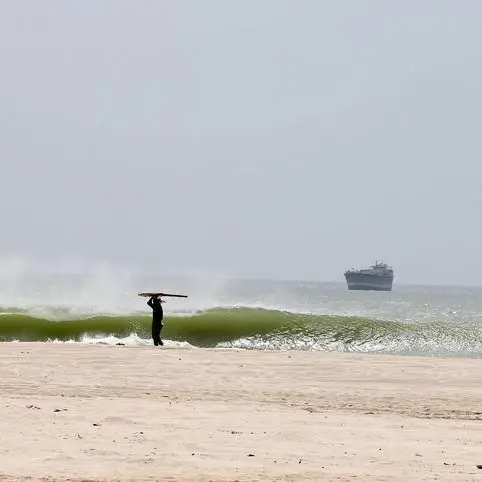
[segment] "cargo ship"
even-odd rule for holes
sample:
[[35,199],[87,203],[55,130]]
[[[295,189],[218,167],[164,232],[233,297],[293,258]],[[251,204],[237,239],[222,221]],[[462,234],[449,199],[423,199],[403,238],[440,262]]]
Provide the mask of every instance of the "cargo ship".
[[392,267],[382,262],[375,262],[375,264],[370,266],[367,268],[346,270],[344,274],[349,290],[363,290],[386,291],[391,291],[392,289],[394,274]]

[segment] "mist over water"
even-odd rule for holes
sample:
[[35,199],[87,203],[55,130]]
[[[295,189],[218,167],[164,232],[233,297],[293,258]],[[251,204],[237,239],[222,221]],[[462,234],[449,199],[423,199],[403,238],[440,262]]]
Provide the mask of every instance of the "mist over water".
[[293,281],[243,280],[220,276],[167,277],[139,275],[126,268],[114,267],[106,264],[66,261],[59,263],[36,263],[20,258],[9,258],[0,264],[0,340],[5,341],[39,341],[151,345],[150,334],[151,313],[145,299],[137,296],[138,291],[156,290],[189,295],[187,299],[166,298],[164,336],[167,345],[261,349],[342,351],[478,357],[482,355],[482,288],[403,286],[395,284],[392,292],[350,292],[344,283],[320,283]]

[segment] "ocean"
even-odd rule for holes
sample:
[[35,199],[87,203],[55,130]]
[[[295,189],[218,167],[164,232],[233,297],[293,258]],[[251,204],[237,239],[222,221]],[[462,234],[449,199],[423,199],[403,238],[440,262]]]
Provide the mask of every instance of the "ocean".
[[311,282],[225,279],[221,277],[165,278],[131,276],[127,273],[100,270],[92,275],[52,274],[33,274],[23,275],[2,273],[0,277],[0,340],[4,342],[35,341],[58,343],[92,343],[138,345],[153,345],[150,336],[151,312],[146,299],[136,296],[139,291],[159,290],[189,295],[187,299],[166,298],[164,328],[161,335],[167,345],[204,348],[215,347],[266,350],[304,350],[375,353],[407,355],[480,357],[482,353],[482,288],[414,286],[395,285],[392,292],[350,292],[344,283],[321,283]]

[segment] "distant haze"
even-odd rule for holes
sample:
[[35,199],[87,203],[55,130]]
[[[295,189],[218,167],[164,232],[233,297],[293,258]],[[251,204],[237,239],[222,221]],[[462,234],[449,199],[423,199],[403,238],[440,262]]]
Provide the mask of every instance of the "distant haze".
[[1,218],[0,256],[8,261],[12,256],[55,264],[70,259],[130,266],[133,271],[177,275],[190,274],[342,281],[344,269],[383,260],[395,267],[395,283],[482,285],[482,3],[475,1],[300,1],[132,1],[72,2],[49,0],[44,2],[3,0],[0,4],[0,61]]

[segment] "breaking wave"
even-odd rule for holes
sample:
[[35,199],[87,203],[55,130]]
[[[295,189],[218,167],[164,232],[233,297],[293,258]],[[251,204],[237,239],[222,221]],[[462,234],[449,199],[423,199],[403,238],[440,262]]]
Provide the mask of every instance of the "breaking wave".
[[[461,356],[482,356],[482,325],[475,323],[452,323],[446,320],[438,322],[393,321],[354,316],[297,313],[270,309],[237,307],[204,310],[190,315],[166,316],[162,337],[172,342],[201,347],[224,347],[229,348],[340,351],[376,352],[383,353]],[[19,312],[0,313],[0,341],[45,341],[78,342],[108,340],[113,343],[121,339],[136,339],[147,345],[150,336],[151,316],[142,314],[116,316],[98,315],[79,317],[74,319],[57,315],[56,319]]]

